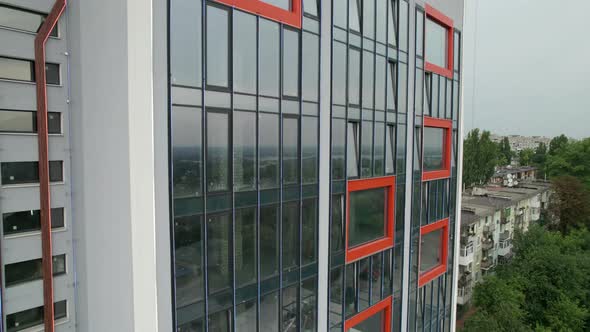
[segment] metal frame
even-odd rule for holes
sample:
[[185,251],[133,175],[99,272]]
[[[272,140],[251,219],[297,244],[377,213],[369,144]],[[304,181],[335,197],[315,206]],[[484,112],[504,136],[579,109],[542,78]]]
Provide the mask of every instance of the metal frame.
[[386,332],[392,330],[391,321],[393,296],[388,296],[388,297],[376,304],[365,310],[346,320],[344,324],[344,331],[348,331],[357,325],[361,323],[371,317],[381,312],[384,313],[383,317],[384,317],[382,329],[382,332]]
[[[446,28],[447,32],[447,64],[445,68],[439,66],[431,63],[426,58],[425,65],[425,70],[435,73],[448,78],[453,78],[454,68],[454,40],[454,21],[427,3],[425,7],[426,15],[426,19],[430,19]],[[424,35],[424,40],[426,40],[426,29]]]
[[441,239],[441,247],[440,249],[441,257],[439,265],[425,272],[419,274],[418,287],[422,287],[434,279],[444,274],[447,270],[448,263],[449,223],[449,218],[445,218],[434,223],[429,224],[420,228],[419,254],[418,259],[418,270],[419,270],[421,258],[422,237],[429,233],[442,230]]
[[[430,181],[447,178],[451,177],[451,163],[452,125],[452,120],[447,120],[429,117],[423,117],[423,127],[440,128],[444,130],[444,137],[443,144],[444,142],[443,155],[443,167],[441,170],[427,171],[422,171],[422,181]],[[422,160],[424,160],[424,139],[422,139]]]
[[276,21],[296,28],[301,29],[302,5],[302,0],[291,0],[291,10],[286,10],[272,5],[262,0],[213,0],[232,7],[241,9],[250,13]]

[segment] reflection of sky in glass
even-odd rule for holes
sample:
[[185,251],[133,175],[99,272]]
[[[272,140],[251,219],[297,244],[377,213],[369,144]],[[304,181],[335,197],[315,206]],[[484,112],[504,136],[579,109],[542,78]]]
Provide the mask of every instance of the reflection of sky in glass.
[[426,24],[426,40],[425,44],[426,48],[426,61],[444,68],[447,66],[447,29],[444,27],[429,19],[427,19]]
[[429,171],[435,170],[439,170],[443,168],[444,134],[444,129],[440,128],[424,127],[424,170]]
[[440,253],[441,255],[442,235],[442,230],[440,229],[426,234],[421,237],[420,260],[420,273],[426,272],[439,265],[441,260]]

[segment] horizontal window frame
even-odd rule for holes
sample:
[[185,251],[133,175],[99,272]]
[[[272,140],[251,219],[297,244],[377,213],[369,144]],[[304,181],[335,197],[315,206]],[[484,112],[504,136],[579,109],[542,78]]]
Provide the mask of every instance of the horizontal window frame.
[[[34,278],[22,279],[17,281],[13,281],[9,282],[6,277],[6,272],[8,267],[12,265],[13,266],[16,264],[27,263],[33,261],[42,261],[42,258],[36,258],[28,260],[16,262],[7,264],[4,265],[5,275],[4,286],[6,289],[33,282],[43,279],[43,276],[38,277]],[[67,256],[64,252],[64,254],[60,254],[54,255],[52,257],[53,266],[56,266],[55,261],[63,256],[64,267],[64,271],[53,271],[52,276],[53,278],[64,275],[68,274],[67,267]],[[41,273],[44,273],[43,269],[41,269]]]
[[291,0],[291,10],[286,10],[260,0],[213,0],[216,2],[224,4],[271,20],[288,25],[301,30],[302,24],[302,0]]
[[[31,110],[4,109],[0,109],[0,115],[3,112],[13,112],[30,113],[34,122],[33,124],[34,130],[30,131],[18,130],[4,130],[0,129],[0,134],[38,134],[38,129],[36,121],[37,117],[37,111]],[[63,135],[63,119],[62,112],[53,112],[49,111],[46,115],[55,115],[59,116],[59,132],[51,132],[48,124],[48,135]]]
[[392,305],[392,296],[390,295],[383,300],[370,307],[346,320],[344,324],[344,331],[347,332],[351,329],[363,322],[379,313],[383,312],[384,321],[382,328],[382,332],[390,331],[392,327],[391,328]]
[[[425,127],[444,129],[443,156],[443,168],[439,170],[427,171],[422,171],[422,180],[423,182],[436,180],[450,178],[451,172],[452,128],[452,120],[443,119],[424,116],[423,122]],[[424,138],[422,141],[422,159],[424,159]],[[424,129],[422,132],[424,136]]]
[[425,9],[426,14],[425,21],[425,27],[428,19],[429,19],[437,23],[446,29],[447,33],[447,63],[445,68],[429,62],[426,55],[426,30],[425,28],[423,37],[425,48],[424,46],[425,71],[435,73],[452,79],[454,70],[454,23],[452,19],[444,14],[440,11],[428,4],[426,4]]
[[418,252],[419,250],[418,259],[418,267],[420,267],[422,254],[422,237],[427,234],[437,231],[442,230],[441,251],[441,263],[427,271],[420,273],[419,271],[418,287],[421,287],[438,277],[446,273],[447,269],[448,253],[449,231],[449,218],[447,217],[438,221],[421,227],[420,230],[420,238]]
[[[0,76],[0,80],[15,82],[36,83],[37,81],[35,66],[35,60],[21,58],[9,56],[0,55],[0,59],[5,59],[17,61],[26,62],[30,65],[30,79],[27,80],[5,77]],[[47,70],[46,65],[52,65],[57,66],[58,82],[51,82],[46,79],[46,84],[50,86],[62,86],[61,65],[58,63],[49,62],[45,62],[45,66],[46,78],[47,76]]]
[[[2,25],[0,23],[0,28],[8,29],[28,33],[37,34],[47,18],[48,14],[41,12],[29,9],[1,3],[0,7],[7,8],[13,10],[35,15],[38,15],[43,18],[42,22],[38,27],[37,31],[33,31],[19,28]],[[59,34],[58,23],[48,37],[59,38]]]

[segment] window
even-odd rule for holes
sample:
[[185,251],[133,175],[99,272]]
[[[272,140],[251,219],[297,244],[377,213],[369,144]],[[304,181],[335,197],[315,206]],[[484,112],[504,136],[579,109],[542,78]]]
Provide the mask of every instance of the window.
[[202,121],[201,108],[173,106],[171,112],[172,155],[173,161],[173,198],[191,197],[202,195],[202,183],[201,179],[202,163],[202,128],[201,123]]
[[283,204],[282,217],[282,263],[283,271],[286,273],[299,266],[299,202],[289,202]]
[[296,28],[301,28],[302,5],[301,0],[215,0],[218,2],[223,3],[266,18],[292,26]]
[[[5,267],[5,287],[11,287],[20,284],[41,279],[43,278],[42,258],[35,259],[21,262],[6,264]],[[65,254],[53,256],[53,277],[58,276],[66,273],[66,259]]]
[[363,12],[362,27],[364,36],[370,39],[374,39],[375,33],[375,0],[362,0],[363,8]]
[[348,0],[349,2],[349,29],[353,31],[360,32],[360,25],[359,0]]
[[[3,227],[3,232],[4,236],[36,231],[40,231],[41,227],[40,214],[40,210],[32,210],[28,211],[24,211],[5,213],[2,215]],[[51,227],[52,229],[64,227],[64,208],[51,208]]]
[[278,24],[264,19],[259,19],[259,61],[260,65],[259,74],[259,95],[278,97],[280,84],[279,83],[280,57],[280,32]]
[[[0,110],[0,132],[11,133],[37,133],[37,113],[33,111],[22,111]],[[48,112],[48,134],[61,134],[61,113],[55,112]]]
[[302,75],[302,100],[318,102],[319,100],[319,36],[309,33],[303,33],[303,51],[302,58],[303,62]]
[[278,115],[264,113],[260,113],[259,118],[259,140],[260,170],[260,185],[261,189],[274,188],[278,186],[279,168],[279,120]]
[[[28,32],[37,33],[41,26],[44,22],[47,15],[33,11],[25,9],[12,7],[4,4],[0,4],[0,26],[3,27],[20,30]],[[58,36],[57,24],[49,36],[55,37]]]
[[375,122],[374,127],[374,137],[375,135],[374,142],[375,140],[374,147],[374,176],[380,176],[384,175],[385,171],[384,163],[385,153],[384,139],[385,137],[385,124],[382,122]]
[[451,147],[452,131],[451,133],[452,122],[449,120],[438,119],[429,117],[424,117],[424,133],[423,154],[424,158],[423,181],[429,181],[450,177]]
[[[0,57],[0,79],[5,79],[31,82],[35,82],[35,76],[34,61],[4,57]],[[46,63],[45,67],[46,71],[46,80],[47,84],[60,85],[59,72],[59,65],[56,64]]]
[[279,248],[278,219],[279,215],[278,210],[278,206],[274,205],[269,206],[264,206],[260,208],[260,267],[261,281],[277,274],[279,265]]
[[388,17],[387,24],[388,44],[391,46],[396,47],[397,45],[396,26],[397,28],[395,21],[396,23],[395,9],[392,5],[393,1],[389,0],[387,0],[387,5]]
[[236,285],[239,287],[256,282],[256,273],[257,269],[256,264],[256,208],[250,208],[246,209],[241,209],[236,211],[235,226],[236,247],[235,252],[235,268],[237,272],[236,275]]
[[306,14],[317,17],[319,12],[318,9],[318,5],[317,0],[303,0],[303,5],[305,14]]
[[299,172],[300,168],[299,161],[299,119],[295,117],[285,116],[283,119],[283,141],[282,139],[283,147],[282,151],[283,163],[283,184],[295,184],[299,182]]
[[449,233],[448,226],[449,220],[447,218],[421,227],[420,231],[419,262],[419,287],[421,287],[437,277],[445,273],[447,267],[448,249]]
[[360,72],[361,60],[360,51],[354,48],[349,48],[348,71],[348,103],[352,105],[360,105]]
[[391,331],[392,298],[390,296],[385,299],[345,321],[345,332],[384,332]]
[[394,195],[395,177],[391,176],[389,177],[375,178],[359,180],[352,180],[348,182],[347,205],[346,249],[346,261],[350,262],[358,260],[393,246],[394,216],[393,217],[394,205]]
[[207,111],[207,187],[209,192],[226,191],[229,189],[229,167],[230,163],[229,154],[229,116],[227,112],[217,111]]
[[345,154],[347,138],[346,139],[347,127],[347,122],[343,119],[332,119],[332,179],[344,179],[346,170],[345,161]]
[[209,294],[214,294],[221,291],[226,291],[231,288],[232,281],[230,261],[232,252],[231,241],[231,218],[230,214],[221,214],[208,217],[207,224],[207,266],[208,276]]
[[176,308],[183,308],[197,303],[203,299],[204,292],[202,255],[203,249],[203,232],[202,217],[198,215],[176,217],[174,220],[174,250],[175,264]]
[[[6,315],[6,324],[7,332],[13,332],[25,330],[35,326],[43,324],[44,316],[44,306],[39,306],[34,308],[25,310],[11,314]],[[67,301],[64,300],[54,303],[54,319],[56,320],[68,317],[67,316]]]
[[175,18],[170,21],[170,59],[171,83],[174,85],[181,85],[195,87],[200,87],[202,78],[201,75],[201,21],[202,17],[201,10],[201,1],[187,0],[170,1],[170,16]]
[[432,72],[449,78],[453,78],[454,43],[453,20],[443,14],[431,6],[426,4],[425,54],[426,66],[426,71]]
[[207,63],[206,70],[207,85],[224,88],[229,88],[230,80],[230,50],[229,11],[213,5],[207,5],[207,22],[206,26],[207,30],[206,37],[206,59]]
[[233,122],[233,140],[234,144],[233,155],[233,162],[234,168],[233,172],[234,182],[234,191],[256,190],[256,185],[255,181],[256,173],[256,113],[252,112],[245,112],[235,111]]
[[[2,185],[32,184],[39,183],[39,173],[38,162],[34,161],[29,162],[5,162],[1,163],[1,173]],[[63,161],[49,161],[49,178],[50,182],[63,182]]]
[[386,129],[386,144],[385,149],[386,147],[385,156],[386,160],[385,165],[385,170],[386,174],[393,174],[395,171],[395,148],[396,144],[395,140],[396,136],[395,131],[395,126],[387,124]]
[[[388,111],[395,111],[396,107],[396,101],[395,97],[397,88],[396,81],[395,62],[388,62],[387,79],[387,107]],[[403,97],[405,98],[405,94]]]
[[302,146],[302,177],[303,183],[316,183],[318,176],[318,118],[314,117],[302,117],[302,132],[305,134],[301,136]]
[[370,177],[372,174],[372,169],[373,141],[374,137],[373,126],[373,121],[363,121],[361,131],[362,136],[361,141],[361,177]]
[[299,76],[300,72],[299,63],[299,33],[290,29],[284,29],[283,38],[284,36],[283,45],[283,95],[290,97],[299,97]]
[[372,109],[374,106],[374,59],[375,57],[373,52],[364,51],[363,54],[362,88],[362,104],[363,108],[368,109]]
[[318,217],[317,204],[317,199],[311,199],[303,201],[302,212],[302,249],[301,247],[302,255],[302,264],[304,265],[317,262],[317,250],[316,246],[317,244],[317,221]]
[[358,130],[359,124],[356,122],[348,122],[347,125],[347,176],[350,178],[358,177],[359,167],[359,136]]
[[257,66],[257,39],[256,35],[257,27],[257,18],[252,15],[246,14],[240,11],[234,11],[233,22],[233,40],[234,46],[233,50],[234,54],[233,58],[234,64],[233,70],[234,76],[234,90],[237,92],[256,94]]

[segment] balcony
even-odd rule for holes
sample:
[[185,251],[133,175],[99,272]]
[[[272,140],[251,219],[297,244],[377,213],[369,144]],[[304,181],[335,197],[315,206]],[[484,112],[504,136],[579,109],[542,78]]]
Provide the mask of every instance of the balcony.
[[463,305],[469,302],[472,296],[472,289],[471,285],[466,287],[462,287],[458,288],[457,301],[458,305]]
[[510,221],[510,219],[508,217],[504,216],[503,215],[500,219],[501,224],[504,225],[509,223]]
[[494,222],[490,222],[490,224],[483,227],[483,233],[487,236],[493,235],[496,229],[496,225]]
[[494,248],[494,242],[492,238],[487,238],[482,241],[482,250],[486,251]]
[[460,250],[459,261],[459,265],[466,266],[473,262],[474,258],[474,250],[473,245],[470,245],[466,246],[461,246]]
[[467,271],[465,271],[461,276],[458,281],[458,286],[460,287],[464,287],[471,286],[473,281],[471,272]]
[[483,259],[480,264],[480,268],[485,271],[487,271],[491,269],[496,266],[495,265],[493,259],[491,256],[488,256]]

